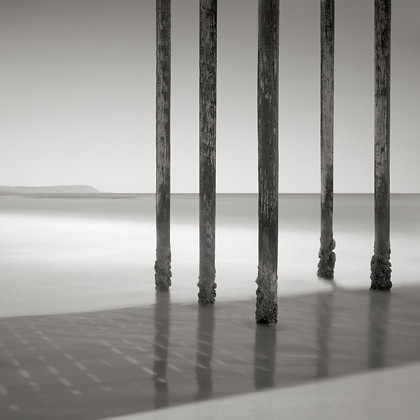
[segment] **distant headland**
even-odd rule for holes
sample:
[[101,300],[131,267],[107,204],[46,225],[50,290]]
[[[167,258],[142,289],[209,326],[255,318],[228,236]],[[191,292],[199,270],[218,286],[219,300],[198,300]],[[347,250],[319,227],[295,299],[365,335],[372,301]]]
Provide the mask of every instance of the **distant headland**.
[[84,185],[44,186],[35,187],[23,186],[0,186],[0,194],[40,194],[44,193],[49,194],[63,194],[67,193],[72,194],[86,194],[99,193],[101,192],[92,186]]

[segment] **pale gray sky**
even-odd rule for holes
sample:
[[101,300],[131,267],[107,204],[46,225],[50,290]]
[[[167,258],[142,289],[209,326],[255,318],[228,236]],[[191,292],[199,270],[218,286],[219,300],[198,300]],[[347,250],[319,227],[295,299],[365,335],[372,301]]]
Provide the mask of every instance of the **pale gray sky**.
[[[104,192],[155,192],[155,0],[0,0],[0,185],[21,185],[91,184]],[[280,192],[319,192],[319,0],[280,0]],[[257,27],[257,0],[218,0],[218,91],[217,192],[257,192],[256,87]],[[336,69],[335,192],[373,192],[373,0],[336,0]],[[419,116],[420,78],[420,2],[416,0],[394,0],[392,37],[391,192],[420,192],[420,120]],[[172,0],[172,192],[198,192],[198,0]]]

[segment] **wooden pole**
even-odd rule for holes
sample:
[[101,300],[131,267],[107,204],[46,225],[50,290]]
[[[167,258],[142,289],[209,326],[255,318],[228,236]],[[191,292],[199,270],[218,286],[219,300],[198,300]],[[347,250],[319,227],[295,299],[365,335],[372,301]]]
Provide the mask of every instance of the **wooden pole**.
[[391,279],[390,248],[390,69],[391,41],[391,0],[375,0],[375,181],[375,233],[374,254],[371,261],[371,289],[390,291],[392,285]]
[[217,61],[217,0],[200,0],[200,93],[199,97],[200,117],[200,199],[199,217],[200,249],[199,280],[198,284],[199,290],[199,301],[203,303],[214,303],[216,294],[215,271],[215,228],[216,176],[216,83]]
[[157,241],[155,271],[155,286],[158,291],[168,291],[171,284],[171,260],[170,237],[170,102],[171,80],[171,0],[156,0],[156,221]]
[[279,56],[279,0],[259,0],[258,13],[258,87],[257,91],[258,101],[258,170],[259,192],[258,204],[259,222],[259,259],[258,266],[256,310],[256,322],[270,324],[277,322],[277,266],[278,244],[278,78]]
[[335,245],[335,241],[333,238],[333,169],[334,147],[334,38],[335,0],[321,0],[321,102],[320,106],[321,112],[321,232],[318,269],[317,276],[331,280],[334,276],[334,270],[336,258],[334,251]]

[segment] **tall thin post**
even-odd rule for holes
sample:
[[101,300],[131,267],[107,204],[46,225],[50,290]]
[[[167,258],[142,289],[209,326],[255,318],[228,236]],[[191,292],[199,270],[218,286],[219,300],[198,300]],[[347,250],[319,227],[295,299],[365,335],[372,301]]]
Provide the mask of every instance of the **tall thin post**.
[[156,221],[157,241],[155,271],[155,284],[157,290],[168,291],[171,284],[171,260],[170,237],[170,103],[171,81],[171,0],[156,0]]
[[374,254],[371,261],[371,289],[385,290],[389,291],[392,286],[391,278],[390,249],[390,73],[391,37],[391,0],[375,0],[375,130],[375,233]]
[[321,112],[321,219],[321,231],[318,269],[317,276],[331,280],[334,276],[334,272],[336,257],[333,251],[335,247],[335,241],[333,238],[333,168],[334,146],[334,40],[335,0],[321,0],[321,102],[320,106]]
[[258,101],[258,170],[259,192],[258,202],[259,224],[259,237],[258,244],[259,252],[256,307],[256,322],[270,324],[277,322],[277,266],[278,244],[278,79],[279,57],[279,0],[259,0],[258,13],[258,87],[257,91]]
[[200,93],[199,97],[200,117],[200,196],[199,219],[200,249],[199,280],[198,284],[199,290],[199,301],[203,303],[214,303],[216,293],[215,272],[215,235],[216,171],[216,83],[217,61],[217,0],[200,0]]

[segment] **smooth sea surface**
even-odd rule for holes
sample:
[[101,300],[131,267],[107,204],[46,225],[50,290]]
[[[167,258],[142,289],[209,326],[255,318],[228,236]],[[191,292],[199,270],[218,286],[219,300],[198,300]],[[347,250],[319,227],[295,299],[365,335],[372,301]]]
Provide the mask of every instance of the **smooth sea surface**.
[[[154,277],[155,245],[155,194],[32,194],[28,195],[0,196],[0,317],[27,315],[56,314],[151,305],[155,303]],[[255,298],[257,267],[257,194],[218,194],[216,222],[216,301],[229,301]],[[279,204],[279,244],[278,293],[280,297],[311,291],[329,290],[332,284],[319,280],[316,275],[318,259],[320,206],[318,194],[281,194]],[[337,243],[336,254],[335,287],[347,289],[368,289],[370,285],[370,259],[372,255],[374,237],[373,194],[335,194],[334,235]],[[199,255],[198,213],[198,194],[172,194],[171,224],[172,271],[171,302],[197,302],[197,290]],[[393,293],[398,293],[398,287],[420,283],[420,194],[393,194],[391,200],[391,250]]]
[[170,293],[155,293],[154,284],[155,238],[155,196],[138,194],[44,195],[0,196],[0,418],[9,420],[106,419],[183,419],[267,418],[304,419],[413,419],[420,410],[418,391],[420,384],[420,283],[419,279],[420,231],[420,195],[392,195],[392,241],[393,287],[391,293],[370,291],[370,261],[373,250],[373,197],[369,195],[335,195],[336,276],[334,283],[317,279],[320,206],[318,195],[280,195],[279,217],[278,324],[269,326],[254,323],[257,264],[257,195],[217,195],[216,266],[217,296],[215,305],[197,305],[198,249],[198,195],[172,195],[172,284]]

